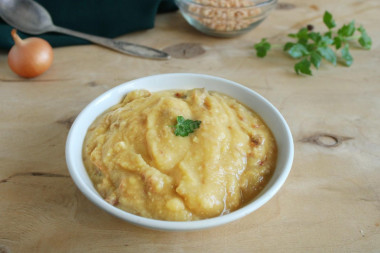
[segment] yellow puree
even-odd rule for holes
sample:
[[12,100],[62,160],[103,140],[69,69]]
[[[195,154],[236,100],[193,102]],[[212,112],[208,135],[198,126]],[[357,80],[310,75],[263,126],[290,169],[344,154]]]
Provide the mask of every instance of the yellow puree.
[[[110,203],[119,208],[141,216],[163,220],[198,220],[222,215],[237,209],[255,197],[265,185],[274,170],[276,162],[276,143],[270,131],[258,115],[232,98],[217,92],[209,92],[203,89],[186,90],[151,93],[145,90],[138,90],[129,93],[122,102],[113,107],[99,117],[89,129],[84,143],[83,158],[90,177],[99,193]],[[202,121],[200,128],[186,137],[175,136],[173,127],[176,123],[176,116],[182,116],[186,119],[198,120]]]

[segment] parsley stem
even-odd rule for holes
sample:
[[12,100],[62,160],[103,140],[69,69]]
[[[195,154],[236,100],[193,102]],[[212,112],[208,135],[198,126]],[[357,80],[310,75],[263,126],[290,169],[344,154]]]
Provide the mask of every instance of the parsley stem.
[[345,40],[347,41],[356,40],[360,38],[361,37],[357,35],[357,36],[346,37]]
[[274,49],[278,48],[276,49],[281,48],[284,46],[280,44],[271,44],[271,48]]

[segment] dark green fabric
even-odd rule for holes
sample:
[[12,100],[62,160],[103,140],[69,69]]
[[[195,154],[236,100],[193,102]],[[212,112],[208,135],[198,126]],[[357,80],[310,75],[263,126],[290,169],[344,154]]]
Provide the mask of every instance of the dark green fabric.
[[[95,35],[112,38],[136,31],[148,29],[154,27],[154,21],[157,13],[173,11],[177,9],[174,0],[35,0],[47,9],[50,14],[55,25]],[[87,41],[69,36],[55,33],[47,33],[37,36],[47,40],[53,47],[57,47],[71,45],[88,44]],[[13,29],[0,18],[0,48],[9,49],[14,43],[9,32]],[[31,35],[18,32],[21,37],[25,38]]]

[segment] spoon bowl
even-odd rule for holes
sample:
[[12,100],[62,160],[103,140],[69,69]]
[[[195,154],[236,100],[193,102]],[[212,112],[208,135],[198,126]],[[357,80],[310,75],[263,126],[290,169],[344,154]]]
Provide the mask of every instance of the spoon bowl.
[[[50,14],[38,3],[27,0],[0,0],[0,15],[8,24],[21,31],[30,34],[36,35],[48,32],[54,30],[54,25],[51,18]],[[23,17],[19,18],[15,19],[15,17]]]

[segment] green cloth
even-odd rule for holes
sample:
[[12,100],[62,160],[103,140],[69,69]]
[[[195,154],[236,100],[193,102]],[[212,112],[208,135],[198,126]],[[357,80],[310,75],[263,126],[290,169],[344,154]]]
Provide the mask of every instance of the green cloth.
[[[86,33],[105,37],[112,38],[131,32],[148,29],[154,27],[154,21],[157,13],[173,11],[177,9],[174,0],[80,0],[35,0],[47,9],[50,14],[55,25]],[[20,37],[25,38],[31,36],[44,38],[54,47],[66,46],[71,45],[88,44],[89,42],[75,37],[54,33],[48,33],[40,35],[29,35],[19,32]],[[10,34],[12,27],[8,26],[0,17],[0,48],[7,49],[12,47],[14,43]]]

